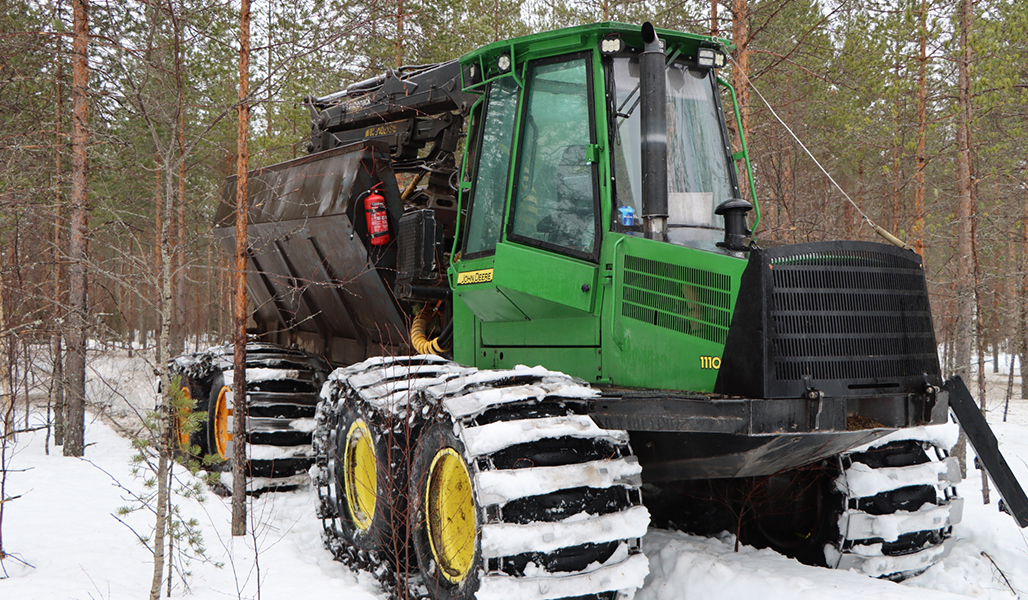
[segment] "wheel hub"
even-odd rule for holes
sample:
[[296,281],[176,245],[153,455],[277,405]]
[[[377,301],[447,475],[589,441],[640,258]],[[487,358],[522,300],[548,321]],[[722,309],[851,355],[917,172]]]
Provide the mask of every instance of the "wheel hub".
[[471,570],[475,554],[476,520],[471,480],[466,464],[460,455],[453,448],[444,448],[437,453],[433,459],[426,484],[425,507],[428,534],[431,550],[441,572],[448,581],[455,583],[462,581]]
[[215,408],[214,431],[214,437],[217,453],[225,458],[228,458],[228,444],[232,439],[232,434],[229,430],[229,418],[232,414],[232,410],[228,403],[228,395],[232,392],[228,386],[223,386],[219,392]]
[[359,530],[366,531],[371,527],[376,507],[377,489],[377,471],[376,456],[369,428],[363,420],[357,420],[351,426],[347,435],[344,456],[344,492],[352,521]]
[[179,448],[188,452],[190,445],[190,435],[187,429],[187,423],[192,411],[193,401],[188,386],[181,387],[182,405],[176,409],[175,430]]

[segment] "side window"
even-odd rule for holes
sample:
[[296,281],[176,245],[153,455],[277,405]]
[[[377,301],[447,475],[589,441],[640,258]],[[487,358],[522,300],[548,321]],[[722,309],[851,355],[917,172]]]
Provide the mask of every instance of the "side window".
[[574,255],[588,257],[594,254],[598,233],[595,165],[589,161],[589,147],[592,142],[588,67],[584,56],[558,62],[549,61],[532,65],[528,82],[521,149],[515,181],[516,197],[512,206],[513,214],[509,236],[533,245],[548,247]]
[[511,148],[519,88],[511,77],[492,82],[486,102],[481,138],[477,145],[478,151],[477,163],[471,193],[471,206],[465,241],[465,255],[492,252],[500,238],[510,162]]

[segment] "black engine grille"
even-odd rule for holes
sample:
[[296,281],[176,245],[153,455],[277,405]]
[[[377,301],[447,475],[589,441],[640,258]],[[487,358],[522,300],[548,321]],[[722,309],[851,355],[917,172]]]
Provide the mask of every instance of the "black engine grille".
[[[855,242],[832,242],[781,247],[753,252],[743,282],[722,365],[725,392],[738,393],[728,378],[729,372],[746,371],[739,379],[749,395],[758,391],[769,397],[795,397],[811,387],[837,395],[858,394],[870,389],[901,391],[923,388],[925,377],[937,382],[940,374],[929,300],[919,255],[882,244]],[[753,298],[759,306],[745,306],[747,298]],[[763,340],[752,332],[764,332]]]
[[884,383],[913,374],[936,373],[938,368],[930,305],[920,264],[905,257],[869,250],[832,250],[778,258],[769,260],[773,289],[770,313],[774,333],[775,375],[778,380],[800,380],[806,375],[815,380],[880,380]]

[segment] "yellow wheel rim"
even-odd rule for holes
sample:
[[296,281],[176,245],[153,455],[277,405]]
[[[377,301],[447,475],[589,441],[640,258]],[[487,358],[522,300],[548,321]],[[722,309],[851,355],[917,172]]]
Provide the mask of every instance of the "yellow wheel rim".
[[453,448],[444,448],[437,453],[433,459],[427,480],[425,496],[425,513],[429,541],[432,553],[444,577],[452,583],[460,583],[471,570],[475,553],[476,519],[471,480],[467,467],[462,457]]
[[228,395],[231,391],[228,386],[223,386],[219,392],[215,408],[214,423],[214,439],[217,452],[224,458],[227,454],[228,442],[232,440],[233,436],[228,427],[228,419],[232,414],[232,410],[228,403]]
[[190,446],[190,435],[187,431],[186,425],[189,418],[194,404],[188,387],[184,385],[181,389],[181,394],[184,400],[181,407],[176,411],[175,427],[179,448],[183,450],[188,450]]
[[366,531],[371,527],[375,512],[377,493],[377,465],[375,451],[370,431],[364,420],[357,420],[351,426],[348,431],[344,453],[344,490],[349,511],[353,522],[359,530]]

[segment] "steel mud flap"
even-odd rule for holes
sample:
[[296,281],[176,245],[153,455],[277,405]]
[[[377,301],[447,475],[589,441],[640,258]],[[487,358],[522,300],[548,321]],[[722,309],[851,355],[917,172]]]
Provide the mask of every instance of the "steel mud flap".
[[999,450],[997,439],[961,378],[957,376],[945,382],[943,389],[949,393],[949,405],[966,434],[988,476],[993,482],[1000,494],[1004,503],[1021,528],[1028,527],[1028,498]]

